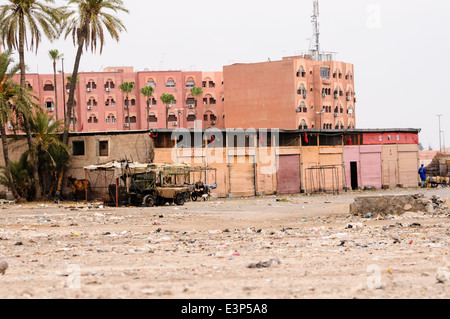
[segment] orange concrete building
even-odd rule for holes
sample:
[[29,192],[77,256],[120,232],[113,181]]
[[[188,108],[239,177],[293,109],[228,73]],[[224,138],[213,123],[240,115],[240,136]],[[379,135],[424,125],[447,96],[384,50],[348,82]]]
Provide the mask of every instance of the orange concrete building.
[[354,80],[354,68],[352,64],[334,61],[331,54],[325,55],[322,61],[312,59],[310,55],[286,57],[279,61],[245,64],[236,64],[223,67],[226,123],[227,128],[283,129],[287,130],[308,129],[354,129],[356,124],[355,106],[356,102]]

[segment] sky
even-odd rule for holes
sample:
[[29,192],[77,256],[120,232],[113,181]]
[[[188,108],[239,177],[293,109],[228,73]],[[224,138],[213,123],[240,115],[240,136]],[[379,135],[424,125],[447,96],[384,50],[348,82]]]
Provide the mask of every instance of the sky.
[[[450,105],[448,100],[450,67],[448,60],[450,53],[450,0],[424,0],[320,0],[320,33],[321,50],[335,52],[337,60],[354,64],[355,80],[357,128],[421,128],[420,141],[425,148],[439,149],[439,114],[442,134],[442,144],[450,147]],[[235,63],[249,63],[276,60],[308,51],[312,30],[311,18],[314,0],[279,0],[275,2],[266,0],[229,0],[225,1],[209,0],[166,0],[162,1],[124,0],[125,7],[129,10],[129,14],[119,14],[127,28],[127,32],[122,33],[119,44],[108,37],[102,55],[86,53],[82,57],[80,71],[100,71],[109,66],[133,66],[136,71],[151,70],[173,70],[222,71],[223,66]],[[38,54],[26,52],[26,62],[30,72],[53,74],[52,64],[48,56],[49,49],[57,49],[65,55],[64,67],[67,74],[73,67],[75,51],[71,38],[66,39],[61,38],[53,43],[41,42]]]

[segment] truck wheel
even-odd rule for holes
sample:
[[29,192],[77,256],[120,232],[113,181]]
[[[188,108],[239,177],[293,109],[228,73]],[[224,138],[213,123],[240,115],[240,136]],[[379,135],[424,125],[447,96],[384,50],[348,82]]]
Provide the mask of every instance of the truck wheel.
[[185,198],[183,193],[178,193],[175,198],[175,204],[181,206],[182,204],[183,206],[185,202]]
[[152,207],[154,206],[156,201],[155,202],[155,198],[151,195],[148,195],[144,197],[144,202],[143,200],[144,205],[148,207]]

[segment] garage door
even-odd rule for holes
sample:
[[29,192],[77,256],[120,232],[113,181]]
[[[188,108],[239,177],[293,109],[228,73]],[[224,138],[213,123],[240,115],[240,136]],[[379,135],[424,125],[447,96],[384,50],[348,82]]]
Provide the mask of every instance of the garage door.
[[361,153],[360,157],[361,165],[361,180],[362,186],[373,186],[380,190],[382,183],[382,169],[381,152],[379,153]]
[[235,197],[255,196],[255,164],[250,162],[250,158],[247,156],[237,156],[239,157],[234,157],[234,161],[229,164],[230,191],[234,198]]
[[300,193],[300,159],[299,155],[287,155],[283,156],[279,156],[279,167],[277,175],[278,192],[281,194],[293,194]]
[[418,156],[417,152],[398,152],[399,162],[399,180],[400,184],[404,187],[418,187]]

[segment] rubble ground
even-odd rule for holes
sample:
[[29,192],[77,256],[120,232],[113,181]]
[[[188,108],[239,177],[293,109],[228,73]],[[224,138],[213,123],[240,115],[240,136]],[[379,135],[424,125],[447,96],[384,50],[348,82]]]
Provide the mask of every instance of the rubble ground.
[[67,202],[61,204],[47,203],[31,203],[23,205],[5,204],[0,208],[0,261],[6,262],[8,267],[0,277],[0,299],[44,298],[49,299],[132,299],[192,299],[251,299],[396,298],[446,299],[450,296],[449,255],[450,216],[448,211],[414,212],[371,217],[357,216],[349,214],[349,206],[357,196],[392,194],[412,194],[423,193],[425,197],[438,196],[448,206],[450,198],[450,188],[429,190],[405,190],[354,192],[340,195],[316,195],[269,196],[238,199],[218,199],[205,202],[190,202],[182,206],[168,206],[151,208],[131,207],[112,208],[96,203],[90,204]]

